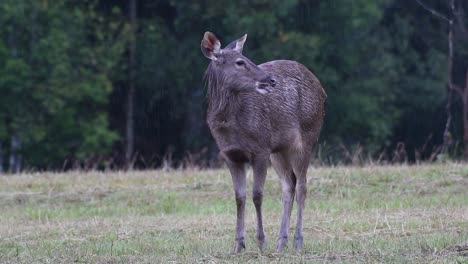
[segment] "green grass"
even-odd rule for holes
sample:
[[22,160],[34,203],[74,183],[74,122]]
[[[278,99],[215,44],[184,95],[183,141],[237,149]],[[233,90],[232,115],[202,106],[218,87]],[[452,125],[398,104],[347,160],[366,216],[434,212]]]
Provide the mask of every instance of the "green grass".
[[[247,233],[247,252],[237,255],[230,254],[234,239],[235,205],[230,177],[228,170],[191,170],[124,172],[98,172],[44,173],[0,176],[0,263],[238,263],[343,262],[347,263],[378,262],[403,263],[468,263],[468,165],[450,164],[415,166],[373,166],[358,168],[341,167],[331,168],[310,168],[308,176],[309,191],[304,222],[304,250],[300,254],[289,248],[282,254],[274,253],[281,212],[281,189],[277,176],[270,170],[265,189],[264,206],[264,220],[268,243],[267,251],[260,253],[256,247],[254,206],[250,200],[247,205],[246,221]],[[290,233],[292,237],[296,219],[294,210]],[[250,188],[252,175],[248,175]]]

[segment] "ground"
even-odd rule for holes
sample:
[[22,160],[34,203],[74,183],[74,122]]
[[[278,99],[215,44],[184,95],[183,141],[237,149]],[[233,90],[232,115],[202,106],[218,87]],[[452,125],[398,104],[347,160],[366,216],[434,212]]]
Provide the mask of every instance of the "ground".
[[[235,215],[235,202],[228,170],[184,170],[125,172],[30,173],[19,175],[0,175],[0,263],[238,263],[344,262],[441,263],[468,263],[468,165],[448,163],[435,165],[405,166],[327,167],[311,168],[308,174],[309,193],[306,206],[304,226],[304,250],[299,254],[292,249],[292,239],[284,253],[274,253],[281,212],[281,188],[277,177],[271,169],[267,179],[264,200],[264,220],[268,244],[266,252],[258,252],[255,241],[255,220],[253,203],[248,199],[246,218],[247,252],[237,255],[230,254],[234,241]],[[294,209],[290,234],[292,238],[296,219]],[[252,175],[248,175],[250,189]]]

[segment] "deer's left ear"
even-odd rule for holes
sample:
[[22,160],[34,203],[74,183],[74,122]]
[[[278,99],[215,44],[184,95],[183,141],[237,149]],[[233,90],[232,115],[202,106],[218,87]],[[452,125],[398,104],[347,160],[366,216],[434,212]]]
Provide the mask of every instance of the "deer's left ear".
[[205,32],[204,36],[201,43],[201,49],[203,54],[208,58],[212,60],[216,60],[216,54],[218,54],[220,50],[221,44],[219,40],[213,33],[209,32]]
[[244,44],[247,38],[247,34],[245,34],[245,35],[229,44],[230,45],[226,46],[226,49],[230,49],[240,52],[238,53],[242,53]]

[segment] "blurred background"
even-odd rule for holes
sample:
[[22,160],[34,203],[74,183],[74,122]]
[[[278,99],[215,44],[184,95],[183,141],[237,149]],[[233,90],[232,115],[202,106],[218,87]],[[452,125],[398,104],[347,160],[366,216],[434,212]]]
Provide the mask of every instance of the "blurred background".
[[1,0],[0,5],[0,171],[43,170],[63,170],[77,168],[151,168],[165,166],[215,166],[219,164],[217,150],[205,122],[206,90],[203,84],[203,74],[209,62],[199,50],[204,31],[212,31],[220,38],[223,47],[248,32],[244,54],[257,64],[276,59],[296,60],[307,66],[320,79],[328,94],[325,123],[317,151],[317,162],[321,164],[357,164],[370,161],[387,163],[431,161],[443,159],[466,159],[468,155],[468,1],[460,0],[251,0],[229,1],[213,0],[191,1],[159,0]]

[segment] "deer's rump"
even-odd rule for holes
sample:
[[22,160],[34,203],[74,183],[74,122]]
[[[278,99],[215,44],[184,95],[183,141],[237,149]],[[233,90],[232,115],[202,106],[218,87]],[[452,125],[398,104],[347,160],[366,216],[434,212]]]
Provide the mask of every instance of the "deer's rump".
[[272,141],[274,148],[282,147],[282,145],[300,144],[313,145],[318,139],[319,133],[323,122],[324,112],[324,102],[326,98],[326,94],[322,86],[315,75],[304,66],[298,62],[286,60],[276,60],[259,65],[260,68],[269,73],[277,80],[277,85],[273,91],[264,99],[268,100],[270,121],[272,129]]

